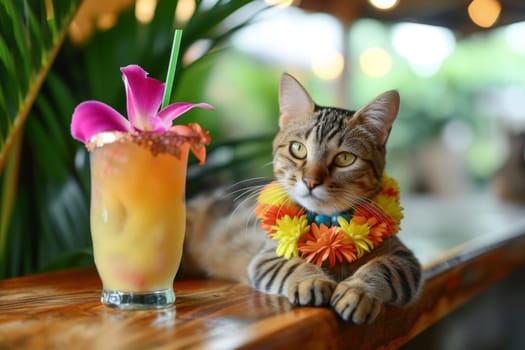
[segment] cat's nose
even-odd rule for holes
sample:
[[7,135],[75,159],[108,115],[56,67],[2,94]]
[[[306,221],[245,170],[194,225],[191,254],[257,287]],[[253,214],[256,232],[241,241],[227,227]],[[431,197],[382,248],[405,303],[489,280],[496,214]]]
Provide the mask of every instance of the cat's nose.
[[321,183],[320,179],[306,176],[302,178],[303,181],[309,190],[313,190],[313,189],[321,184]]

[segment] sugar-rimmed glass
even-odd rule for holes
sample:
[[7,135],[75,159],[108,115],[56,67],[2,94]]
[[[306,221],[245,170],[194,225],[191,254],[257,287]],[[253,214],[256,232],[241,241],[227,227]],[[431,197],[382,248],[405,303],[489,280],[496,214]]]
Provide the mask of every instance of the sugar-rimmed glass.
[[91,175],[91,231],[95,261],[103,286],[101,301],[108,306],[123,309],[151,309],[167,307],[174,303],[173,280],[178,270],[181,258],[186,223],[185,192],[186,175],[190,136],[183,136],[169,132],[160,133],[146,132],[136,133],[114,132],[104,132],[95,136],[87,146],[90,153]]

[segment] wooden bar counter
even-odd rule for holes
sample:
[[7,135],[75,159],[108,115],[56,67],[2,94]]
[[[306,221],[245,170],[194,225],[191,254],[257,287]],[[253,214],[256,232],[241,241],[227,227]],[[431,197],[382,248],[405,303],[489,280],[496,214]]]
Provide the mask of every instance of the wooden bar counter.
[[421,197],[403,200],[406,218],[403,225],[402,239],[413,249],[424,264],[426,281],[418,301],[405,308],[385,307],[374,325],[358,326],[342,322],[330,308],[292,307],[285,298],[253,291],[247,286],[221,280],[176,280],[174,284],[177,300],[172,308],[156,311],[119,311],[104,306],[99,302],[101,283],[94,269],[69,270],[8,279],[0,281],[0,349],[265,349],[390,349],[397,348],[484,289],[525,264],[525,208],[501,203],[486,194],[473,197],[450,200]]

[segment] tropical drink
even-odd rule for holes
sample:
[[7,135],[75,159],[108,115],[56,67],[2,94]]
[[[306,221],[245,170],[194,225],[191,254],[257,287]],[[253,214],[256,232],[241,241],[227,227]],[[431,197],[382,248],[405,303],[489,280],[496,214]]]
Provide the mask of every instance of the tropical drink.
[[91,176],[91,231],[95,263],[103,284],[101,301],[106,305],[123,309],[137,309],[166,307],[174,303],[173,281],[180,264],[186,223],[185,188],[188,154],[190,149],[202,165],[205,161],[206,153],[205,147],[211,141],[208,133],[195,123],[184,125],[173,125],[173,120],[193,108],[213,109],[209,104],[180,102],[162,106],[161,101],[166,85],[152,78],[140,66],[130,65],[120,68],[126,90],[128,119],[105,103],[93,100],[80,103],[74,110],[71,125],[71,133],[74,138],[84,143],[90,154]]
[[[185,229],[185,200],[184,195],[189,144],[180,145],[178,157],[165,150],[156,154],[152,150],[160,145],[140,145],[126,134],[118,133],[102,133],[95,140],[100,145],[93,148],[90,155],[91,163],[91,230],[95,262],[103,284],[103,302],[120,307],[128,307],[121,304],[124,297],[130,302],[153,303],[162,305],[174,303],[172,284],[180,263]],[[159,142],[170,139],[165,133],[154,139]],[[144,300],[146,294],[150,301]]]

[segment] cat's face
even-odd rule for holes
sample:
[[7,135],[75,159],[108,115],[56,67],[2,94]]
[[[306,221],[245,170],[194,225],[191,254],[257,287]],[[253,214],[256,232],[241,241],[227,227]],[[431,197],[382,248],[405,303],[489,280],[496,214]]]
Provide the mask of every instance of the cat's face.
[[393,90],[379,96],[357,112],[342,109],[316,106],[302,86],[289,75],[285,74],[281,81],[279,97],[280,108],[279,131],[274,140],[273,146],[274,150],[273,169],[277,179],[295,202],[309,210],[328,215],[351,208],[358,201],[372,197],[377,193],[385,162],[385,144],[392,124],[399,108],[399,95]]

